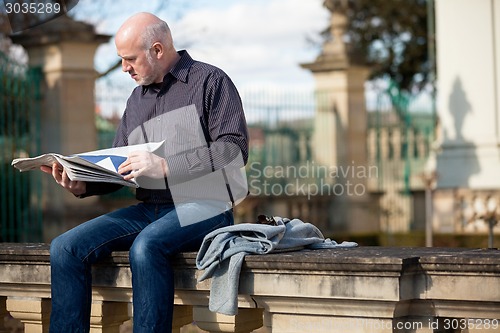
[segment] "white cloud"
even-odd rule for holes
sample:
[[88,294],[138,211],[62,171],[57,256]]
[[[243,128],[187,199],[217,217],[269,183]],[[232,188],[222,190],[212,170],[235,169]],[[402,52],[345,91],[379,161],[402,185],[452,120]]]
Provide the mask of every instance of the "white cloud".
[[227,1],[227,7],[207,5],[191,10],[179,21],[171,24],[176,44],[181,46],[183,39],[193,42],[188,48],[194,58],[217,65],[226,71],[238,85],[247,85],[270,84],[294,86],[312,83],[311,74],[306,70],[300,68],[299,63],[313,61],[319,51],[307,42],[307,36],[315,37],[328,25],[328,11],[323,8],[321,0],[276,0],[260,1],[242,0],[240,1]]

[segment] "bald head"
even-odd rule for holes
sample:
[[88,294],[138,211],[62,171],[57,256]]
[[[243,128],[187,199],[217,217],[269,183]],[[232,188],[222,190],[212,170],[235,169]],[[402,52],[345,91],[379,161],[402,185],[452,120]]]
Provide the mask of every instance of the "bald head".
[[124,22],[118,31],[115,38],[116,42],[125,43],[139,42],[145,50],[150,48],[154,42],[161,42],[166,49],[174,49],[171,33],[167,23],[151,13],[141,12],[132,16]]
[[124,72],[129,72],[133,79],[142,85],[161,82],[162,78],[178,59],[178,55],[173,44],[171,33],[167,23],[151,13],[142,12],[134,15],[125,21],[119,29],[115,37],[115,42],[118,54],[122,59],[122,68]]

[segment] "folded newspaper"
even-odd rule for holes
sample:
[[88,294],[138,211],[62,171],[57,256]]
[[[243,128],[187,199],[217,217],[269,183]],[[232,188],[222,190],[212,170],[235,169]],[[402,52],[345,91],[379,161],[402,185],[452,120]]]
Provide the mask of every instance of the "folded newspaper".
[[158,152],[165,153],[160,148],[164,144],[164,140],[160,142],[150,143],[105,149],[88,152],[67,156],[55,153],[48,153],[36,157],[26,158],[17,158],[12,161],[12,166],[22,171],[26,171],[38,169],[42,166],[51,166],[55,161],[65,168],[69,178],[74,181],[101,182],[115,183],[132,187],[138,187],[138,184],[133,180],[125,180],[122,175],[117,172],[119,165],[125,161],[129,153],[135,151],[141,151]]

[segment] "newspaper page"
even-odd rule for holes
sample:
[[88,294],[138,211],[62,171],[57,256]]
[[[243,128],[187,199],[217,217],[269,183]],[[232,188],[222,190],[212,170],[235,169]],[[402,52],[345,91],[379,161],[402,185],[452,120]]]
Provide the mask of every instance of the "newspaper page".
[[118,167],[126,160],[129,153],[139,150],[153,152],[160,151],[165,142],[163,141],[98,150],[67,156],[55,153],[48,153],[35,157],[14,159],[11,164],[21,172],[37,169],[44,165],[49,166],[56,162],[66,169],[69,178],[74,181],[101,182],[117,183],[125,186],[138,187],[137,183],[133,180],[124,180],[122,175],[118,173]]

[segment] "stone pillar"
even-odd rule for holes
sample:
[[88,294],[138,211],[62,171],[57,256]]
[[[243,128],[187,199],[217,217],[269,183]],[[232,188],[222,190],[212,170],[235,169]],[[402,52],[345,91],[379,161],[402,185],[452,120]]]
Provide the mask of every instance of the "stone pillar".
[[317,165],[325,166],[331,170],[338,170],[337,177],[329,181],[338,185],[331,190],[335,193],[332,216],[335,221],[334,230],[344,229],[350,231],[358,230],[369,231],[378,231],[378,222],[373,199],[369,199],[367,181],[369,177],[366,152],[367,148],[367,120],[364,85],[370,72],[369,68],[353,60],[353,56],[349,54],[343,38],[347,23],[347,18],[341,9],[341,5],[334,7],[328,6],[331,12],[331,26],[330,31],[332,38],[323,44],[323,51],[313,63],[301,64],[305,68],[311,70],[315,78],[317,94],[317,106],[313,141],[314,161]]
[[5,326],[5,320],[7,315],[9,314],[6,308],[6,301],[7,297],[3,296],[1,297],[0,298],[0,333],[7,333],[11,331]]
[[460,190],[469,191],[496,190],[500,189],[500,179],[498,175],[500,166],[500,0],[483,1],[465,0],[436,0],[436,8],[437,92],[437,111],[440,122],[439,147],[435,161],[437,180],[434,202],[434,228],[444,232],[460,231],[462,221],[458,220],[453,212],[455,207],[462,204],[457,202],[456,192]]
[[120,326],[129,319],[128,310],[128,303],[120,302],[94,301],[91,308],[90,327],[90,333],[120,333]]
[[172,326],[172,333],[180,333],[180,329],[184,326],[193,322],[193,307],[188,305],[174,305],[173,319]]
[[240,308],[236,316],[230,316],[212,312],[206,307],[195,306],[193,310],[193,318],[199,328],[200,328],[211,333],[222,332],[249,333],[263,326],[263,310],[255,308]]
[[13,318],[20,320],[24,325],[24,333],[45,333],[49,332],[49,324],[51,307],[51,303],[50,299],[38,298],[12,298],[8,297],[6,304],[7,310]]
[[[75,21],[65,15],[53,20],[17,35],[12,36],[13,42],[21,45],[27,50],[30,66],[41,67],[43,74],[41,116],[41,149],[43,153],[54,152],[68,155],[97,149],[97,132],[95,124],[94,86],[96,77],[94,66],[94,54],[98,45],[109,40],[110,36],[97,35],[92,25]],[[43,190],[45,241],[49,241],[57,234],[87,219],[88,215],[96,215],[91,212],[95,206],[95,199],[79,200],[69,193],[63,190],[48,175],[43,177]],[[62,226],[62,220],[66,225]]]

